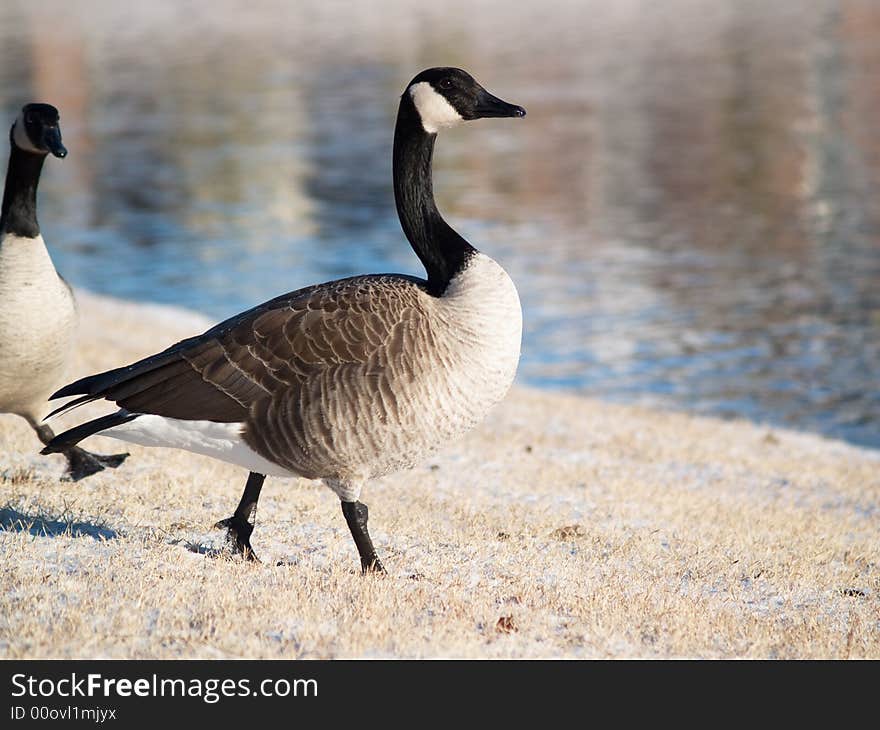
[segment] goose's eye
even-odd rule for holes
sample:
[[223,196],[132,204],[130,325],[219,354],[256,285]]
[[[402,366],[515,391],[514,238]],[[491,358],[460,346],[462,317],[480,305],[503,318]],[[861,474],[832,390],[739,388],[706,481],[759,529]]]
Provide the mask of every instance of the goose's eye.
[[452,89],[453,85],[452,79],[448,77],[443,77],[439,82],[439,86],[443,89]]
[[30,125],[34,123],[34,118],[32,114],[27,114],[25,117],[25,124]]

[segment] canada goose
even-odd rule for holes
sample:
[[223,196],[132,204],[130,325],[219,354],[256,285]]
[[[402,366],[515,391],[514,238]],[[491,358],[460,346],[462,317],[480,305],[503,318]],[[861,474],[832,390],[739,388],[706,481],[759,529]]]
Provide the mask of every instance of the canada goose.
[[81,395],[55,412],[103,397],[118,404],[121,410],[58,435],[43,453],[64,449],[95,432],[143,445],[176,446],[243,466],[251,471],[235,515],[217,524],[227,528],[235,549],[249,559],[257,559],[250,545],[251,519],[266,475],[320,479],[337,494],[365,571],[384,571],[367,530],[368,510],[358,499],[366,480],[413,465],[478,423],[506,393],[513,380],[520,355],[522,316],[516,287],[500,265],[471,246],[442,219],[433,199],[431,163],[438,129],[481,117],[523,117],[526,110],[493,97],[466,72],[453,68],[431,68],[414,77],[400,100],[393,146],[393,177],[396,205],[404,233],[427,271],[427,280],[396,274],[363,275],[321,284],[284,294],[132,365],[85,378],[60,389],[52,398]]
[[[39,422],[49,395],[61,382],[73,353],[77,326],[76,304],[70,288],[56,271],[41,236],[36,214],[36,193],[43,164],[48,153],[63,159],[68,153],[62,142],[57,108],[46,104],[33,103],[25,105],[10,130],[11,149],[0,217],[0,412],[16,414],[26,419],[45,445],[55,436],[49,427]],[[73,445],[60,449],[68,459],[68,478],[76,480],[121,463],[128,454],[105,456],[91,453]]]

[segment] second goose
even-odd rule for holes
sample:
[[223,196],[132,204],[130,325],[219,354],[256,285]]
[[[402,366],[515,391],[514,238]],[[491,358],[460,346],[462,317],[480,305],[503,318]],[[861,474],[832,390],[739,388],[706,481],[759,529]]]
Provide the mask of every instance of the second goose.
[[367,480],[414,465],[478,423],[509,390],[519,362],[522,322],[520,302],[513,282],[497,262],[478,251],[448,225],[437,209],[432,190],[432,154],[439,129],[485,117],[523,117],[526,110],[495,98],[462,69],[433,67],[414,77],[401,97],[394,136],[393,169],[395,199],[403,231],[427,272],[425,279],[396,274],[364,275],[320,284],[279,296],[157,354],[127,366],[78,380],[51,397],[80,396],[56,411],[101,398],[117,403],[120,410],[58,435],[43,452],[60,451],[95,433],[142,445],[179,447],[239,465],[251,471],[235,515],[217,524],[227,528],[238,552],[255,560],[250,542],[256,505],[266,475],[320,479],[338,495],[364,571],[384,571],[367,530],[368,508],[358,500]]
[[[49,426],[40,423],[49,394],[62,383],[75,353],[75,340],[78,323],[75,300],[71,289],[56,271],[41,235],[37,217],[37,189],[46,156],[66,157],[67,151],[62,142],[58,110],[49,104],[32,103],[24,106],[10,129],[10,154],[0,216],[0,413],[13,413],[27,420],[43,443],[48,444],[55,435]],[[61,450],[69,462],[66,478],[75,481],[121,463],[128,454],[106,455],[90,453],[72,443]]]

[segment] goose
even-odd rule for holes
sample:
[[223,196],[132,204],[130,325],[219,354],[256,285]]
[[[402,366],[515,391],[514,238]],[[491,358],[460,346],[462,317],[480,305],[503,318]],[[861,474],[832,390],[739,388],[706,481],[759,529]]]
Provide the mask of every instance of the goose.
[[435,203],[432,187],[432,156],[438,130],[466,121],[487,117],[524,117],[525,109],[494,97],[462,69],[443,67],[424,70],[413,78],[401,96],[393,140],[393,184],[396,206],[404,234],[426,270],[426,279],[400,274],[371,274],[331,281],[283,294],[133,364],[78,380],[54,393],[52,399],[78,395],[49,416],[100,398],[116,403],[120,410],[61,433],[42,452],[62,450],[95,433],[146,446],[171,446],[214,457],[249,469],[244,491],[233,516],[214,525],[225,529],[235,554],[257,561],[250,541],[257,502],[266,475],[320,480],[336,494],[360,557],[362,573],[385,572],[368,531],[368,507],[359,500],[367,481],[412,466],[476,425],[505,395],[513,381],[520,356],[522,313],[516,286],[498,262],[475,249],[444,220]]
[[[49,394],[62,383],[74,352],[77,323],[76,305],[71,289],[56,271],[42,238],[36,215],[36,193],[44,161],[49,153],[61,159],[68,155],[61,138],[58,109],[48,104],[30,103],[23,107],[10,130],[11,149],[0,216],[0,413],[12,413],[27,420],[43,444],[48,444],[54,436],[52,428],[40,422]],[[118,467],[128,454],[107,456],[95,454],[73,445],[61,450],[68,459],[67,478],[75,481],[110,467]]]

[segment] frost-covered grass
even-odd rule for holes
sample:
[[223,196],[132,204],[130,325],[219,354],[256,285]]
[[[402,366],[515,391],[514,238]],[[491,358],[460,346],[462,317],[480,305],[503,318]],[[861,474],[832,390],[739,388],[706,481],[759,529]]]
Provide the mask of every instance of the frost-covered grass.
[[[411,472],[388,476],[368,486],[362,499],[370,506],[371,531],[389,576],[361,577],[357,555],[334,494],[305,480],[266,480],[252,543],[264,562],[258,566],[231,559],[213,522],[232,514],[247,475],[242,470],[179,451],[130,447],[131,457],[122,467],[74,484],[59,481],[64,459],[39,456],[37,440],[22,420],[0,416],[0,657],[673,657],[880,658],[880,453],[806,435],[755,426],[651,411],[517,388],[476,432]],[[118,365],[200,330],[198,317],[80,295],[85,331],[76,375]],[[119,451],[119,442],[93,437],[86,446],[107,453]],[[100,411],[92,406],[64,420],[67,425]]]

